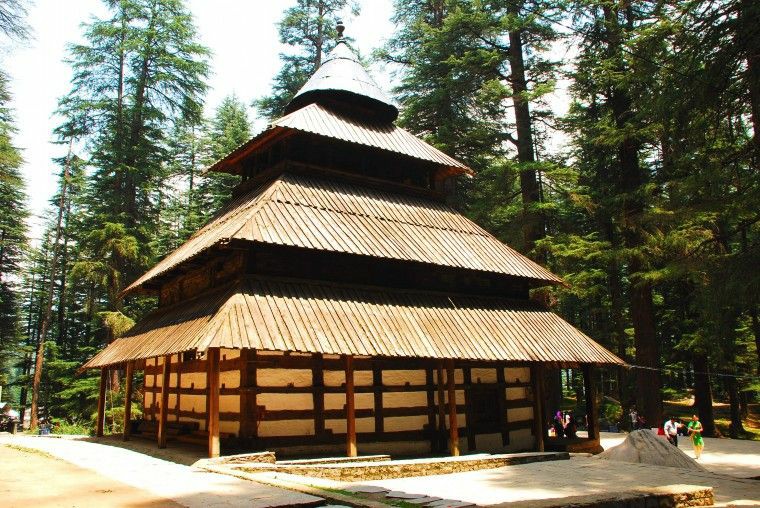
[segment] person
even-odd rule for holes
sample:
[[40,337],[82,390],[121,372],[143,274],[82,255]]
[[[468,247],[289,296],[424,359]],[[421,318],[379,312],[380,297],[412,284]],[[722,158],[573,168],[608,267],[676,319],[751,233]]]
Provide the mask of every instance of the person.
[[567,438],[577,438],[577,426],[574,415],[570,411],[568,414],[567,422],[564,428],[564,433]]
[[665,435],[670,443],[677,447],[678,445],[678,432],[679,424],[675,417],[671,417],[664,423],[663,430]]
[[564,437],[564,432],[563,417],[562,412],[558,410],[554,417],[553,426],[555,430],[556,436],[560,438]]
[[696,459],[700,458],[702,451],[704,447],[704,442],[702,436],[703,427],[697,415],[694,414],[691,421],[688,424],[688,432],[691,438],[695,454]]
[[637,424],[636,429],[638,430],[645,429],[647,428],[646,419],[641,415],[637,415]]
[[637,430],[638,428],[637,423],[638,425],[638,414],[635,407],[632,407],[629,414],[631,422],[631,429],[633,430]]

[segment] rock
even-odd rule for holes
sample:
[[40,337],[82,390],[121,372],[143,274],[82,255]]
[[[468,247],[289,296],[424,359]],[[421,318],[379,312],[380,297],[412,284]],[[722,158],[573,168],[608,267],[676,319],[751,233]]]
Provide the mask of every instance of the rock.
[[405,499],[417,499],[425,497],[423,494],[412,494],[401,491],[391,491],[386,494],[386,497],[390,498]]
[[389,492],[387,488],[370,485],[354,485],[345,488],[344,490],[351,492],[358,493],[368,493],[368,494]]
[[632,431],[623,443],[607,450],[596,456],[597,459],[665,466],[704,472],[706,470],[693,459],[671,444],[664,438],[657,435],[649,429]]

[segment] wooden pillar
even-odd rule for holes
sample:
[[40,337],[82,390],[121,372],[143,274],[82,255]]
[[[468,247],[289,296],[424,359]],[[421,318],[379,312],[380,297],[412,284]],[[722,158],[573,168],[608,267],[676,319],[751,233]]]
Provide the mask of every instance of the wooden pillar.
[[546,433],[545,424],[545,417],[543,409],[543,366],[539,364],[531,367],[530,371],[533,394],[533,406],[534,434],[536,441],[536,450],[542,452],[545,450],[545,439]]
[[599,440],[598,415],[598,410],[596,388],[593,378],[593,366],[589,364],[583,365],[584,383],[584,388],[586,400],[586,406],[588,435],[588,439]]
[[457,418],[456,395],[454,363],[453,358],[446,361],[448,392],[449,422],[449,442],[450,454],[453,456],[460,456],[459,446],[458,425]]
[[167,442],[167,419],[169,410],[168,403],[170,387],[171,355],[167,355],[163,357],[162,374],[162,381],[160,402],[159,411],[159,417],[157,439],[159,448],[166,448]]
[[104,367],[105,368],[101,368],[97,414],[96,433],[96,437],[102,437],[104,434],[105,406],[106,400],[106,387],[108,376],[108,369]]
[[207,404],[208,408],[207,419],[208,445],[208,456],[211,458],[219,457],[220,453],[219,409],[220,381],[220,367],[219,363],[220,359],[219,348],[210,348],[207,352]]
[[180,421],[181,413],[181,379],[183,360],[183,353],[178,353],[177,356],[176,379],[176,392],[175,414],[175,418],[178,423]]
[[446,423],[445,394],[443,375],[443,360],[439,360],[437,363],[437,383],[438,405],[438,413],[439,447],[439,451],[443,452],[447,448]]
[[322,354],[313,354],[312,379],[312,399],[314,410],[315,435],[320,436],[325,434],[324,401],[325,401],[324,390],[324,359]]
[[346,402],[347,452],[347,457],[357,457],[357,452],[356,430],[355,413],[354,386],[354,378],[353,357],[349,355],[344,355],[345,369]]
[[258,434],[257,377],[257,354],[255,350],[241,349],[240,388],[240,437],[250,439],[256,439]]
[[135,363],[134,361],[128,361],[126,365],[125,393],[124,408],[123,433],[123,441],[129,441],[131,430],[131,409],[133,386],[133,382]]
[[510,439],[508,421],[507,399],[506,392],[505,365],[499,364],[496,370],[496,375],[498,390],[499,390],[497,400],[499,415],[500,415],[499,426],[502,437],[502,445],[506,446],[510,444]]
[[375,433],[384,433],[383,398],[383,388],[382,371],[380,366],[376,360],[373,360],[372,366],[373,372],[373,386]]
[[431,453],[436,452],[438,447],[438,435],[436,431],[436,410],[435,397],[434,368],[433,364],[429,362],[425,362],[426,390],[426,397],[428,417],[427,430],[428,428],[431,449]]

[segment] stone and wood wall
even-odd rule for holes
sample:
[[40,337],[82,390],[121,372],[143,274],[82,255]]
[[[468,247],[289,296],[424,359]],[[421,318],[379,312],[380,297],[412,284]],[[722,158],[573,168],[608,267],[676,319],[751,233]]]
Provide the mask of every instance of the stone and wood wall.
[[[346,361],[337,356],[221,349],[219,353],[219,431],[221,439],[240,449],[272,450],[282,455],[341,454],[345,451],[348,419],[346,409]],[[352,361],[356,442],[360,454],[386,453],[398,455],[444,452],[448,449],[450,412],[447,369],[436,361],[411,359],[387,359],[354,357]],[[500,365],[457,361],[453,367],[459,451],[513,451],[535,449],[531,368],[519,365]],[[168,374],[167,422],[183,422],[203,433],[208,427],[207,360],[188,353],[171,356]],[[163,358],[146,360],[144,382],[145,419],[159,420],[163,373]]]

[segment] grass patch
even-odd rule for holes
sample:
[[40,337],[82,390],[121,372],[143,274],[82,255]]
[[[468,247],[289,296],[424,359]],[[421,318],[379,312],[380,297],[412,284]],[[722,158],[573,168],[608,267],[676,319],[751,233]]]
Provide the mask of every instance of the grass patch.
[[2,446],[22,452],[32,454],[43,457],[56,460],[62,460],[57,457],[44,451],[29,447],[19,445],[11,444],[6,444]]

